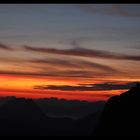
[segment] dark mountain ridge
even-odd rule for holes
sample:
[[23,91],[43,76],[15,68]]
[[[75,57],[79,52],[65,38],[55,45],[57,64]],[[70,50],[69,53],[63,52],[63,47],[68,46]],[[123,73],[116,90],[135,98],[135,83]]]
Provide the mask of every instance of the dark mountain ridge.
[[89,135],[89,129],[91,133],[92,131],[92,127],[93,125],[90,125],[90,130],[88,127],[87,129],[83,126],[87,126],[88,123],[92,124],[91,122],[94,124],[94,119],[92,122],[90,119],[90,121],[82,120],[76,121],[72,119],[68,118],[55,118],[49,117],[43,112],[35,101],[30,99],[18,98],[14,98],[10,100],[9,100],[4,104],[0,107],[0,136],[66,136],[85,135]]
[[136,136],[140,135],[140,108],[139,110],[140,104],[140,84],[138,83],[133,87],[129,90],[119,96],[115,96],[110,98],[106,104],[99,124],[93,135],[100,136]]

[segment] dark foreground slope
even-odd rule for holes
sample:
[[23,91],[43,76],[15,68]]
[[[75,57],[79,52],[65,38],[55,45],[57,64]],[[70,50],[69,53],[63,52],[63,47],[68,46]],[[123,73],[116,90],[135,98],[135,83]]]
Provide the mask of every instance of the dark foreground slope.
[[135,136],[140,135],[140,86],[138,82],[135,87],[133,87],[128,91],[124,93],[119,96],[115,96],[110,98],[107,103],[104,110],[99,124],[96,130],[93,135],[100,136]]

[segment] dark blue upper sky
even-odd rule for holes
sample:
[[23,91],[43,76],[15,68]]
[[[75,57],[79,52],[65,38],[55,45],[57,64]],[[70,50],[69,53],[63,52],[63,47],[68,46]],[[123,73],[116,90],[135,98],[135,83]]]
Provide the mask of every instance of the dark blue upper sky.
[[121,51],[128,51],[128,53],[136,51],[129,48],[139,48],[140,40],[139,42],[140,30],[140,4],[134,5],[117,5],[107,4],[103,5],[97,4],[76,4],[78,5],[72,4],[28,4],[5,5],[1,4],[0,7],[0,41],[6,43],[22,45],[29,45],[46,46],[46,43],[50,47],[60,47],[64,48],[71,47],[70,42],[75,39],[78,43],[87,48],[109,49],[119,51],[121,46]]

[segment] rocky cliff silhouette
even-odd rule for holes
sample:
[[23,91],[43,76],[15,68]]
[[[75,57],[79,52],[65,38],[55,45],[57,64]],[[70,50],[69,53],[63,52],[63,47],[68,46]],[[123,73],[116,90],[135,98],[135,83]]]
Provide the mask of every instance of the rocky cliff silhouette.
[[96,129],[93,135],[100,136],[136,136],[140,135],[140,85],[138,82],[136,85],[126,92],[121,94],[120,96],[115,96],[110,98],[107,103],[102,114],[102,116],[97,128]]

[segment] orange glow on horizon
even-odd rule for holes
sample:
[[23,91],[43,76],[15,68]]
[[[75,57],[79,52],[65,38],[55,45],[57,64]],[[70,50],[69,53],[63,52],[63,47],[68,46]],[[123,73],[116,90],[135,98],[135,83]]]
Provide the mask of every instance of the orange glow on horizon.
[[68,91],[50,90],[45,90],[33,89],[34,86],[39,85],[75,85],[79,83],[76,80],[75,82],[71,81],[58,80],[50,78],[45,78],[21,77],[11,76],[5,75],[7,76],[2,75],[0,78],[1,83],[0,86],[0,96],[12,96],[28,98],[49,98],[54,97],[59,99],[63,98],[69,100],[82,100],[93,101],[102,100],[106,100],[110,97],[114,95],[117,95],[125,91],[127,90],[117,90],[99,91]]

